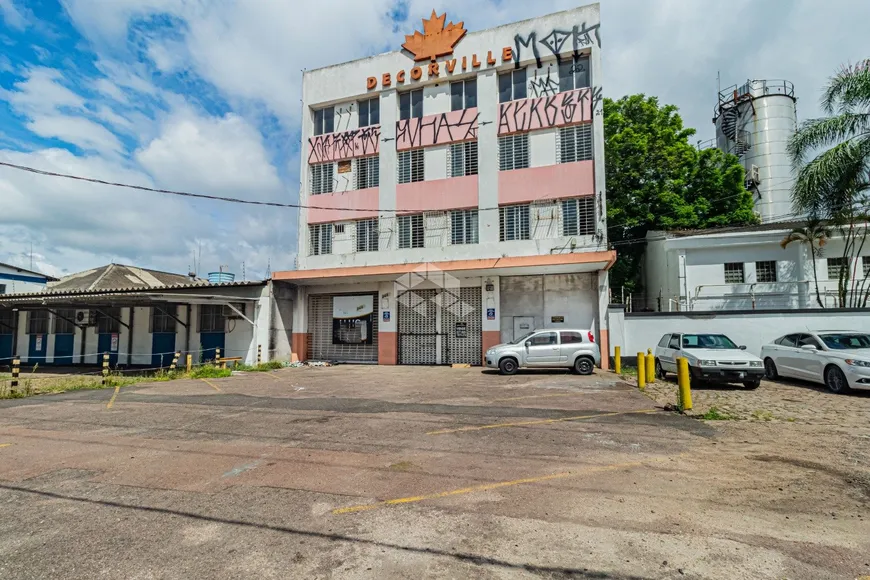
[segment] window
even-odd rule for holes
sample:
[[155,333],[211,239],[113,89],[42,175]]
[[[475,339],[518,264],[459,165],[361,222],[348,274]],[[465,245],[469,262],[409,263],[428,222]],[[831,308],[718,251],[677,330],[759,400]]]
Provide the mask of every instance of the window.
[[199,332],[203,333],[216,332],[225,332],[226,328],[226,320],[224,314],[224,307],[221,305],[201,305],[199,308]]
[[576,89],[590,87],[590,69],[588,56],[578,56],[571,58],[563,58],[559,65],[559,70],[560,92],[570,91]]
[[398,216],[399,232],[399,249],[416,248],[423,248],[425,236],[424,231],[424,218],[423,214],[417,214],[413,215]]
[[478,174],[478,141],[470,141],[464,143],[454,144],[450,146],[448,160],[448,173],[449,177],[460,177]]
[[667,334],[662,337],[657,346],[663,348],[667,348],[670,340],[670,336],[671,335]]
[[423,118],[423,89],[400,93],[399,98],[400,116],[400,120],[407,120],[413,118]]
[[476,244],[479,242],[478,221],[478,210],[458,210],[451,212],[451,242],[453,245],[472,244]]
[[355,186],[357,190],[378,187],[379,185],[379,156],[361,158],[356,160]]
[[681,336],[677,334],[672,335],[668,344],[668,348],[674,350],[680,350],[682,342],[681,340]]
[[379,229],[379,222],[378,218],[370,218],[372,219],[361,220],[356,222],[356,252],[374,251],[378,251]]
[[724,278],[726,284],[740,284],[744,283],[744,268],[743,263],[726,263],[724,266]]
[[529,239],[529,205],[517,205],[515,206],[507,206],[499,208],[500,227],[500,241],[525,240]]
[[379,117],[380,107],[380,101],[378,97],[366,100],[359,101],[358,105],[359,111],[359,128],[370,126],[379,125],[380,123]]
[[120,321],[121,312],[120,308],[104,308],[97,311],[96,315],[97,329],[98,334],[111,334],[120,332]]
[[54,317],[54,334],[59,335],[67,335],[74,334],[75,325],[74,323],[76,312],[74,309],[58,309]]
[[526,84],[527,82],[526,69],[522,68],[511,72],[500,74],[498,78],[499,86],[499,102],[502,103],[527,98],[527,89]]
[[777,344],[782,346],[795,348],[797,347],[797,343],[799,339],[799,335],[787,335],[778,340]]
[[529,168],[529,146],[528,133],[499,137],[499,168],[501,171],[525,168]]
[[310,242],[309,255],[324,255],[331,254],[332,248],[332,242],[333,228],[332,224],[313,224],[309,226],[310,230]]
[[870,334],[848,333],[842,333],[840,334],[828,334],[820,335],[821,339],[829,350],[862,349],[870,349]]
[[27,318],[27,334],[31,335],[34,334],[46,334],[48,330],[48,312],[44,310],[40,310],[36,311],[29,311]]
[[310,166],[311,176],[311,185],[310,189],[311,195],[318,195],[332,192],[334,181],[334,163],[326,163],[324,164],[316,164]]
[[801,334],[797,344],[798,348],[805,346],[814,346],[818,350],[823,350],[821,345],[812,335],[806,334]]
[[334,132],[334,107],[329,107],[327,108],[315,110],[314,115],[314,135],[320,135]]
[[557,336],[557,332],[546,332],[548,333],[543,333],[532,336],[528,341],[531,346],[539,346],[554,345],[558,344]]
[[[865,278],[870,276],[870,256],[863,256],[862,259],[863,274]],[[0,287],[0,294],[3,294],[3,289]]]
[[596,231],[595,206],[595,196],[590,196],[581,198],[562,201],[562,236],[594,235]]
[[582,334],[578,332],[568,331],[567,332],[563,331],[564,332],[560,332],[561,344],[570,344],[581,343],[583,342],[583,338]]
[[424,180],[424,149],[415,149],[411,150],[398,152],[398,183],[401,184],[415,182],[420,182]]
[[6,284],[0,284],[0,295],[5,294],[6,294],[6,288],[7,288]]
[[167,306],[152,307],[150,317],[150,333],[176,333],[177,305],[165,305]]
[[762,261],[760,262],[756,262],[756,281],[760,283],[772,283],[777,282],[777,261]]
[[0,310],[0,335],[14,335],[15,323],[14,318],[19,314],[10,310]]
[[345,224],[341,223],[343,224],[334,224],[333,227],[334,234],[344,234],[345,232]]
[[451,110],[454,111],[477,107],[477,85],[476,78],[469,80],[451,83],[450,87],[451,91]]
[[839,280],[842,272],[848,267],[846,258],[842,257],[836,258],[828,258],[827,260],[828,280]]
[[563,128],[558,131],[557,136],[557,141],[558,163],[568,163],[580,161],[593,160],[592,124],[587,122],[586,124]]

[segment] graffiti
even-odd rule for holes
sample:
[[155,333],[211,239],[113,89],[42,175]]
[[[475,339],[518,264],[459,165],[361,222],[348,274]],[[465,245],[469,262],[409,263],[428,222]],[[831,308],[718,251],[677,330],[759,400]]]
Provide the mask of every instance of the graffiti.
[[[584,23],[579,26],[575,25],[571,30],[563,30],[555,29],[545,36],[539,39],[537,33],[533,32],[524,38],[519,34],[514,37],[515,47],[513,54],[515,64],[518,68],[521,60],[521,46],[531,49],[536,60],[538,68],[542,67],[541,57],[538,45],[542,45],[559,59],[569,40],[574,54],[586,47],[596,44],[600,47],[600,24],[588,26]],[[594,33],[594,41],[592,37]]]
[[596,86],[591,89],[591,106],[592,110],[595,115],[599,115],[603,114],[603,108],[599,106],[603,99],[603,90],[601,86]]
[[349,178],[345,175],[339,176],[344,182],[344,186],[342,189],[340,180],[337,176],[333,178],[333,188],[332,192],[337,193],[346,192],[351,190]]
[[[354,109],[354,105],[352,104],[345,109],[339,108],[335,110],[335,114],[337,117],[335,128],[335,132],[343,131],[347,131],[350,127],[351,114]],[[344,121],[344,126],[342,129],[342,121]]]
[[[500,112],[498,133],[501,135],[519,132],[558,127],[591,120],[594,107],[598,104],[594,100],[597,89],[585,88],[561,93],[551,96],[507,102],[500,105]],[[600,102],[600,89],[597,96]]]
[[336,161],[380,153],[379,148],[381,131],[379,126],[371,126],[343,132],[316,136],[309,139],[309,164]]
[[529,84],[529,90],[532,96],[537,98],[538,97],[551,96],[559,93],[560,88],[559,83],[551,78],[550,71],[551,66],[548,66],[546,77],[541,76],[539,79],[537,70],[535,71],[535,75]]
[[478,114],[477,109],[467,109],[450,113],[445,113],[419,118],[397,121],[397,149],[401,150],[432,145],[443,144],[474,139],[478,136]]

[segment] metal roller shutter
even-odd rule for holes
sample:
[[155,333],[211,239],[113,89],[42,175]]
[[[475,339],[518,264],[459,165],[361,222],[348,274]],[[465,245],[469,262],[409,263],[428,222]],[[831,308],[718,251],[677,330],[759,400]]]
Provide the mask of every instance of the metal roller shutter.
[[348,294],[309,295],[309,344],[310,358],[314,360],[324,360],[340,362],[378,363],[378,323],[379,319],[378,298],[377,293],[371,293],[373,297],[374,309],[372,317],[372,344],[368,345],[340,344],[333,344],[333,297]]
[[399,363],[409,365],[433,365],[438,363],[437,349],[438,339],[436,295],[438,290],[419,290],[407,292],[398,297],[399,309],[398,325],[399,343],[398,347]]

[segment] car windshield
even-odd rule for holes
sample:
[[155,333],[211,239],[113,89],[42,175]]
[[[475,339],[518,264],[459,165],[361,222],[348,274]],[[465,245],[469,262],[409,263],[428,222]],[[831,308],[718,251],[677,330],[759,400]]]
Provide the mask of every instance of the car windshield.
[[866,334],[824,334],[819,336],[827,347],[832,350],[862,349],[866,349],[870,348],[870,335]]
[[709,349],[736,349],[738,348],[727,336],[719,334],[684,334],[682,341],[683,348],[688,349],[700,348]]
[[509,344],[518,344],[522,342],[534,334],[535,334],[536,331],[532,331],[518,338],[513,341],[508,343]]

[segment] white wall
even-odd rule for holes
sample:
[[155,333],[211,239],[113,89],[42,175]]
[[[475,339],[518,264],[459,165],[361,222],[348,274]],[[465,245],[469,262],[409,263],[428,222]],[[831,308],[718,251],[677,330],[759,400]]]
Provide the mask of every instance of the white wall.
[[44,277],[38,275],[28,271],[0,264],[0,285],[5,285],[5,294],[24,293],[34,293],[43,291],[47,283]]
[[[500,326],[502,342],[513,341],[514,317],[534,317],[534,326],[531,330],[545,328],[569,328],[592,329],[597,327],[596,321],[598,314],[598,273],[592,274],[563,274],[532,276],[501,276],[500,281]],[[554,323],[551,318],[555,316],[564,316],[564,323]]]

